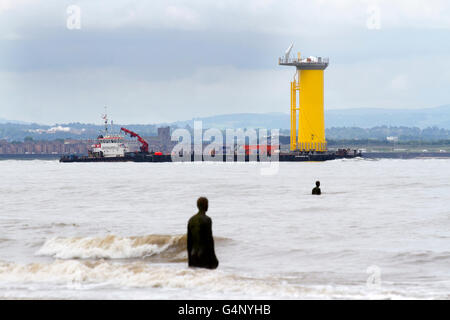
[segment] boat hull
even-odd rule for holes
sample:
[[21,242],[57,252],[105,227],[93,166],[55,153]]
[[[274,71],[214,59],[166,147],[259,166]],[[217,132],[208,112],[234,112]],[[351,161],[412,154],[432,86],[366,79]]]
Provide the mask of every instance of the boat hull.
[[346,158],[351,158],[360,157],[362,154],[340,155],[333,153],[301,154],[302,153],[282,153],[278,155],[278,159],[269,157],[259,157],[259,155],[217,155],[213,157],[194,156],[192,153],[190,157],[178,158],[172,159],[171,155],[136,154],[132,156],[95,158],[82,156],[81,157],[72,155],[70,156],[63,156],[59,161],[68,163],[75,162],[191,162],[195,161],[222,162],[251,162],[255,161],[260,162],[276,161],[285,162],[298,162],[313,161],[318,162]]

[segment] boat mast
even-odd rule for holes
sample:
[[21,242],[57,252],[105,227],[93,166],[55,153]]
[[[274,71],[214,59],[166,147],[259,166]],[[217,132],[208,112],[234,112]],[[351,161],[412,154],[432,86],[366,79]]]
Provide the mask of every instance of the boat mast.
[[102,115],[103,120],[104,118],[105,130],[105,136],[107,135],[108,131],[108,125],[107,112],[107,108],[105,105],[105,114]]

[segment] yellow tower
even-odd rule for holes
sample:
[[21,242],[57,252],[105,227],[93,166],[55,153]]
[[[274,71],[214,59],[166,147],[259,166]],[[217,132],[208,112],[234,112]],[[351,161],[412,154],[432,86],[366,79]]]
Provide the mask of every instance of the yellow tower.
[[[291,83],[291,116],[290,147],[291,151],[304,151],[325,152],[327,148],[325,137],[324,112],[324,90],[323,92],[324,81],[323,74],[329,62],[327,58],[315,57],[311,57],[302,59],[299,52],[297,58],[290,58],[289,55],[292,45],[286,53],[285,57],[279,58],[279,65],[296,66],[296,72],[294,79]],[[297,130],[297,117],[298,119],[298,133]],[[297,92],[299,98],[297,99]]]

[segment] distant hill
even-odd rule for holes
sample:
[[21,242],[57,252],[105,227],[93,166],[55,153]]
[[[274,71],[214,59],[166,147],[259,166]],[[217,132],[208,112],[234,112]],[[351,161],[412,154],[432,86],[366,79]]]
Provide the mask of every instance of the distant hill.
[[379,126],[398,126],[426,128],[435,126],[441,128],[450,129],[450,105],[439,106],[441,107],[417,109],[371,109],[364,108],[352,109],[343,109],[327,110],[325,114],[326,128],[336,127],[354,127],[369,128]]
[[[448,130],[450,130],[450,105],[433,108],[415,109],[344,109],[326,110],[325,115],[325,122],[327,130],[327,137],[339,139],[370,138],[393,135],[413,139],[424,137],[436,139],[448,139]],[[137,132],[143,136],[157,135],[157,127],[168,126],[182,128],[188,126],[192,128],[195,120],[202,120],[204,129],[211,128],[265,128],[269,129],[280,128],[282,134],[289,135],[289,114],[283,113],[242,113],[219,115],[169,123],[145,124],[123,124],[128,128]],[[65,138],[84,139],[95,138],[104,127],[100,125],[76,123],[56,124],[52,126],[18,121],[11,121],[0,118],[0,140],[5,139],[9,141],[22,141],[26,136],[38,140],[67,139]],[[422,129],[437,127],[444,130],[423,130]],[[115,130],[119,130],[121,125],[116,123]]]
[[0,124],[4,124],[8,123],[15,124],[28,124],[27,122],[14,120],[10,120],[2,118],[0,118]]
[[202,121],[203,128],[216,128],[220,129],[233,128],[265,128],[270,129],[274,128],[289,129],[289,115],[284,113],[263,113],[259,114],[253,113],[238,113],[236,114],[228,114],[198,118],[193,118],[192,120],[182,121],[178,121],[171,123],[167,123],[163,124],[173,127],[177,126],[182,128],[187,126],[193,127],[194,121]]
[[[432,108],[414,109],[390,109],[374,108],[338,109],[326,110],[325,115],[325,124],[327,128],[338,127],[353,127],[370,128],[380,126],[399,126],[424,128],[436,126],[440,128],[450,129],[450,105]],[[198,118],[186,121],[179,121],[165,124],[172,126],[184,127],[188,125],[192,127],[194,120],[202,120],[204,128],[214,127],[215,128],[255,128],[262,127],[270,129],[274,128],[289,129],[290,116],[286,113],[242,113],[238,114],[229,114]]]

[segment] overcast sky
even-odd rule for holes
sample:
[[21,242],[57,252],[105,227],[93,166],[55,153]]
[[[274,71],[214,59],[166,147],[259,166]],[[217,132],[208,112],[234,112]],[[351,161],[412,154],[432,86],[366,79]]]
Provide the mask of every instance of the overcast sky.
[[[0,0],[0,118],[46,123],[79,122],[99,122],[105,105],[116,123],[153,123],[229,113],[266,112],[289,112],[289,85],[295,69],[278,66],[276,61],[293,41],[295,52],[300,51],[303,56],[322,56],[331,58],[325,73],[325,109],[352,108],[411,108],[432,107],[450,103],[450,2],[445,0],[409,1],[335,1],[208,0],[171,1],[91,0]],[[79,30],[75,12],[67,9],[72,4],[81,9]]]

